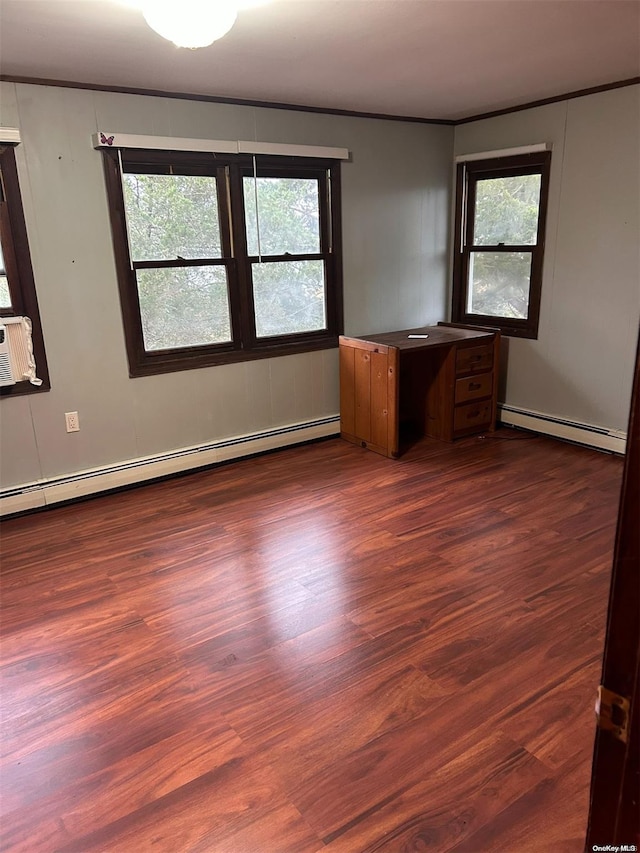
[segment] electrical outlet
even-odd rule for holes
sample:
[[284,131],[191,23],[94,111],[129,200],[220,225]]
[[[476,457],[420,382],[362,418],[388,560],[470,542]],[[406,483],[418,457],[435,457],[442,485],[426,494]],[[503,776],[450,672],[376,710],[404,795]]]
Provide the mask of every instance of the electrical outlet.
[[68,433],[75,432],[79,431],[80,429],[78,412],[67,412],[65,414],[66,430]]

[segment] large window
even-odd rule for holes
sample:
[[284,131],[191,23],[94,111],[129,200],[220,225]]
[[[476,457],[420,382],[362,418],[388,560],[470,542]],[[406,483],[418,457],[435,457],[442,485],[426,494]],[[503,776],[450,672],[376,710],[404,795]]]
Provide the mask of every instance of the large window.
[[342,323],[342,304],[338,166],[334,162],[302,158],[230,155],[127,150],[103,151],[118,276],[131,376],[137,376],[336,346]]
[[38,378],[42,380],[42,384],[38,386],[25,381],[0,388],[0,393],[3,397],[48,390],[50,386],[40,319],[18,178],[14,147],[0,145],[0,317],[25,316],[31,320],[33,348]]
[[531,154],[462,163],[457,167],[456,236],[452,316],[454,321],[498,327],[504,334],[532,338],[537,337],[541,293],[542,270],[550,159],[550,151]]

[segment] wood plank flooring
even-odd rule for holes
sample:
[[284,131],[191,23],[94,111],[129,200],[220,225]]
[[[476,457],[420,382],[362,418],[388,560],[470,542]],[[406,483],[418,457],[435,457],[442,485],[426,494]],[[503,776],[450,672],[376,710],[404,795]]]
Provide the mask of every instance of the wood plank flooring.
[[504,429],[493,437],[468,439],[452,446],[424,439],[395,462],[336,439],[278,453],[3,523],[1,612],[2,646],[1,849],[6,853],[146,853],[339,853],[583,851],[594,729],[593,708],[600,670],[622,461],[619,457]]

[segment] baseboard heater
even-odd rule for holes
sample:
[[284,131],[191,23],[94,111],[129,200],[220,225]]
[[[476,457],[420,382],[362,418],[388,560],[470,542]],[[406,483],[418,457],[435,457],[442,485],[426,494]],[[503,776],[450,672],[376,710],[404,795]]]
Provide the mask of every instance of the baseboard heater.
[[340,420],[338,415],[312,421],[288,425],[260,432],[238,436],[206,444],[183,448],[162,454],[135,459],[113,465],[83,471],[0,490],[0,516],[10,515],[131,485],[173,474],[210,466],[235,459],[322,438],[340,435]]
[[626,447],[626,432],[604,428],[560,418],[533,411],[516,408],[502,403],[498,408],[499,412],[499,419],[501,423],[525,429],[589,446],[598,449],[620,454],[624,454]]

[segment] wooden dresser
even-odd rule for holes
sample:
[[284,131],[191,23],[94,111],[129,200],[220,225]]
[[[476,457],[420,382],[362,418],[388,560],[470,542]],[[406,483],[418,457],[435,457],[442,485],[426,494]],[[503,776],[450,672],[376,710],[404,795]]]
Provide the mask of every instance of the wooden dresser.
[[340,336],[340,392],[341,436],[347,440],[390,457],[400,456],[403,443],[412,435],[425,435],[445,441],[494,429],[496,420],[499,332],[486,329],[440,325],[360,337]]

